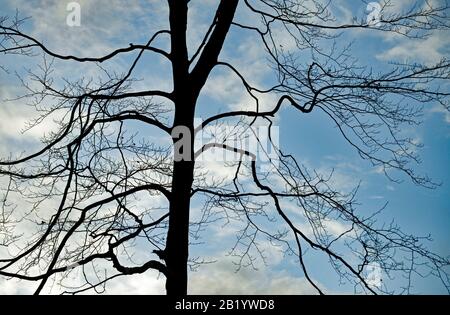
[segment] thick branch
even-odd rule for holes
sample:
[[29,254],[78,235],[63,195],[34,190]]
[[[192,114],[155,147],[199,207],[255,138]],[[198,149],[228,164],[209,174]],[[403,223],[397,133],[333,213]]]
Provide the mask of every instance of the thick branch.
[[194,84],[194,90],[199,91],[206,81],[212,69],[215,65],[217,61],[225,39],[234,16],[234,14],[238,4],[238,0],[221,0],[221,1],[217,10],[217,21],[213,31],[199,58],[199,59],[191,74]]

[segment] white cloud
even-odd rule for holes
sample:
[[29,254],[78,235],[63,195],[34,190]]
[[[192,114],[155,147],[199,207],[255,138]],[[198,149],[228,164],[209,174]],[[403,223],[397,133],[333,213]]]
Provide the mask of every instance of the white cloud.
[[450,110],[445,109],[445,108],[440,105],[433,106],[430,110],[431,113],[435,113],[442,114],[445,122],[448,124],[450,124]]
[[[232,258],[222,256],[217,258],[218,262],[210,264],[206,264],[199,267],[198,271],[189,273],[189,281],[188,290],[189,294],[248,294],[252,295],[265,294],[317,294],[315,290],[303,277],[293,275],[286,270],[274,271],[267,267],[262,266],[257,270],[249,268],[243,268],[236,273],[236,267],[232,262]],[[165,294],[165,278],[162,276],[158,278],[158,273],[150,270],[145,273],[139,275],[119,277],[108,283],[106,294]]]
[[[236,272],[236,266],[232,263],[230,258],[220,257],[220,262],[200,266],[198,272],[189,272],[189,294],[215,294],[219,295],[230,294],[248,294],[252,295],[267,294],[317,294],[314,288],[303,277],[299,276],[293,275],[286,270],[276,271],[263,267],[257,270],[243,267],[240,271]],[[118,277],[108,282],[106,286],[105,294],[132,295],[152,295],[165,294],[165,277],[159,276],[156,271],[150,270],[142,274]],[[33,293],[37,284],[24,281],[0,279],[0,294],[4,295],[11,294],[29,294]],[[45,291],[45,293],[57,294],[65,290],[57,286],[53,286],[53,290],[49,291]],[[82,294],[93,294],[96,292],[92,291],[86,291]],[[320,288],[325,288],[320,283]]]
[[393,39],[389,39],[387,45],[388,48],[382,53],[377,55],[376,57],[382,60],[399,60],[403,61],[407,60],[417,62],[422,62],[428,64],[438,62],[445,57],[448,57],[448,50],[450,43],[450,38],[446,32],[440,31],[434,31],[428,38],[420,39],[406,39],[398,35],[391,35]]
[[35,285],[36,284],[32,285],[28,282],[16,279],[6,279],[3,277],[0,278],[0,295],[10,295],[31,294],[35,291],[33,289]]
[[346,225],[338,221],[334,220],[327,220],[323,222],[324,227],[326,231],[335,237],[337,237],[350,230],[351,228],[351,226],[350,225]]
[[387,190],[391,191],[395,191],[395,187],[391,185],[387,185],[386,188]]
[[[166,16],[164,13],[165,5],[151,1],[150,5],[142,6],[140,1],[128,1],[124,11],[123,4],[120,0],[99,0],[95,1],[83,0],[76,1],[81,6],[81,25],[77,27],[69,27],[66,23],[66,18],[69,13],[66,7],[68,2],[55,0],[47,0],[37,3],[33,1],[17,0],[10,6],[19,8],[20,14],[32,17],[33,28],[31,34],[37,37],[52,49],[56,49],[60,53],[66,53],[86,55],[101,55],[110,51],[116,43],[121,43],[126,46],[130,41],[140,38],[142,30],[150,31],[155,27],[163,26],[162,22]],[[157,11],[153,18],[148,19],[148,13]]]
[[190,285],[189,294],[211,294],[215,295],[238,294],[262,295],[263,294],[317,294],[314,288],[302,277],[294,276],[286,271],[272,271],[268,269],[263,269],[255,270],[247,268],[243,268],[238,272],[235,271],[235,267],[230,261],[222,260],[220,262],[213,264],[202,266],[199,271],[191,274],[189,283]]
[[106,294],[115,294],[140,295],[158,295],[165,294],[165,279],[162,275],[158,277],[158,272],[150,270],[143,274],[139,274],[135,275],[119,277],[114,279],[108,283],[106,290]]
[[[0,132],[1,138],[6,137],[13,138],[17,140],[25,140],[28,142],[33,142],[48,133],[55,130],[57,126],[53,119],[57,115],[50,115],[50,117],[42,121],[39,125],[25,131],[25,129],[32,120],[39,117],[39,113],[32,107],[26,104],[26,100],[22,99],[17,100],[10,100],[17,96],[14,94],[18,89],[10,85],[0,86]],[[6,98],[11,101],[5,101]]]
[[[433,64],[448,56],[450,45],[450,40],[447,30],[432,30],[427,32],[428,36],[415,39],[406,37],[393,32],[383,32],[378,34],[386,44],[387,48],[384,52],[376,56],[378,59],[391,61],[396,60],[414,62],[421,62],[427,64]],[[407,12],[416,5],[421,3],[414,0],[400,0],[391,3],[386,12],[388,14],[401,14]],[[422,3],[423,10],[429,10],[429,6],[437,8],[444,4],[440,1],[431,0]]]

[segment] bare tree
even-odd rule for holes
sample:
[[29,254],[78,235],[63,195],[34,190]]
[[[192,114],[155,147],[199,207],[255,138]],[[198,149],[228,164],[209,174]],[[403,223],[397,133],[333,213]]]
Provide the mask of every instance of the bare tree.
[[[166,288],[169,295],[187,294],[188,266],[202,262],[188,258],[190,235],[195,237],[205,224],[213,224],[220,218],[242,220],[245,224],[232,251],[238,257],[238,266],[253,264],[255,251],[264,257],[256,239],[262,237],[283,245],[287,253],[296,255],[306,278],[319,294],[325,292],[309,273],[303,254],[309,249],[327,258],[341,279],[354,284],[358,293],[395,293],[391,288],[369,284],[365,276],[368,268],[376,262],[389,277],[401,274],[410,279],[416,274],[436,277],[449,290],[448,266],[449,259],[429,251],[423,243],[424,238],[405,234],[394,223],[379,225],[373,215],[361,215],[356,209],[356,189],[350,194],[337,191],[330,182],[331,175],[308,170],[292,155],[276,147],[278,164],[268,170],[259,169],[255,153],[226,142],[261,123],[269,124],[268,138],[272,141],[273,119],[285,105],[292,107],[305,116],[314,111],[321,111],[327,115],[351,147],[364,159],[383,170],[392,181],[398,172],[404,173],[416,184],[428,187],[435,185],[428,177],[416,174],[412,168],[418,159],[414,140],[402,136],[401,130],[404,126],[418,124],[423,106],[437,102],[449,110],[448,93],[440,87],[448,83],[450,71],[449,60],[445,59],[436,64],[391,64],[386,72],[373,69],[352,57],[351,47],[340,48],[336,43],[340,37],[351,31],[396,33],[408,38],[422,38],[434,30],[448,30],[450,23],[448,2],[419,2],[404,12],[393,12],[388,1],[382,5],[379,24],[356,19],[351,23],[340,24],[326,1],[262,0],[220,0],[209,28],[193,55],[188,54],[187,34],[189,0],[168,0],[170,28],[156,31],[147,42],[117,49],[104,56],[84,57],[60,54],[21,30],[26,19],[7,17],[0,18],[0,53],[27,56],[45,55],[38,74],[31,71],[22,81],[27,93],[18,99],[31,102],[42,115],[29,126],[39,125],[44,119],[58,115],[58,129],[42,138],[42,148],[30,154],[13,154],[0,160],[0,176],[2,183],[1,245],[9,250],[9,257],[1,257],[0,276],[39,282],[35,293],[39,294],[47,283],[58,274],[66,276],[75,269],[84,270],[85,284],[67,291],[75,293],[91,289],[100,290],[109,280],[118,276],[136,274],[155,268],[166,278]],[[194,121],[197,100],[212,70],[218,66],[233,73],[254,101],[254,110],[225,111],[206,118],[197,126]],[[264,89],[258,88],[234,65],[219,57],[229,30],[247,32],[264,48],[278,82]],[[129,53],[136,53],[125,74],[105,70],[108,80],[95,82],[84,78],[73,80],[53,77],[53,61],[100,64]],[[145,54],[157,54],[168,60],[172,67],[172,90],[137,89],[133,72]],[[210,149],[229,151],[239,154],[239,160],[228,165],[235,173],[232,181],[209,181],[198,159]],[[167,146],[140,139],[129,129],[134,121],[152,127],[172,141]],[[236,125],[236,130],[215,136],[213,140],[195,149],[195,135],[212,126],[219,127],[228,121]],[[154,253],[154,258],[136,266],[127,250],[134,246],[144,246]],[[296,46],[296,51],[285,51],[273,32],[282,29]],[[336,237],[328,231],[326,223],[331,220],[344,223],[350,228]],[[189,217],[192,198],[200,199],[204,205],[199,221]],[[277,96],[278,101],[270,110],[261,110],[260,101],[265,94]],[[33,235],[24,240],[14,230],[22,223],[34,227]],[[240,21],[235,17],[238,10],[247,10],[254,20]],[[276,232],[268,226],[275,221],[282,221],[287,229]],[[297,217],[282,207],[287,202],[297,206]],[[158,200],[151,206],[136,206],[141,199]],[[154,44],[165,40],[170,41],[170,52]],[[298,222],[299,215],[307,222],[309,233]],[[88,265],[96,273],[96,281],[87,275]],[[108,265],[114,267],[114,273],[102,274]],[[29,208],[16,207],[24,200],[28,202]],[[410,281],[404,292],[409,293]]]

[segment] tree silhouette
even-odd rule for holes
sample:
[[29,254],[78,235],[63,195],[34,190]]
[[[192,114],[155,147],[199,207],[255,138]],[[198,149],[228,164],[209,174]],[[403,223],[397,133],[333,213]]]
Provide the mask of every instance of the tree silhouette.
[[[446,59],[432,65],[413,63],[393,64],[384,72],[361,63],[352,56],[350,45],[340,50],[336,44],[342,34],[351,31],[396,33],[408,38],[420,38],[435,30],[449,30],[448,4],[419,3],[402,12],[391,11],[389,1],[380,6],[380,23],[355,19],[350,24],[338,24],[326,2],[283,0],[219,0],[214,17],[199,46],[189,55],[187,37],[189,0],[168,0],[169,28],[154,32],[147,43],[129,45],[99,57],[82,57],[60,54],[21,30],[26,19],[7,17],[0,18],[0,52],[31,57],[42,53],[45,58],[38,74],[31,72],[22,81],[28,93],[20,99],[29,99],[42,115],[30,125],[38,125],[47,117],[58,114],[58,130],[46,135],[39,150],[27,155],[14,153],[0,161],[2,200],[1,238],[2,246],[10,249],[8,257],[1,257],[0,276],[38,282],[36,294],[40,293],[51,277],[105,261],[114,267],[114,274],[105,276],[93,266],[99,280],[94,282],[86,275],[86,284],[68,291],[75,293],[100,287],[116,276],[136,274],[155,269],[165,276],[167,295],[187,294],[189,264],[203,263],[189,258],[190,235],[194,236],[207,224],[215,224],[218,216],[242,220],[246,226],[239,234],[234,249],[240,266],[253,264],[252,250],[260,252],[256,238],[260,236],[284,245],[287,253],[296,255],[307,281],[322,295],[323,290],[309,274],[304,254],[308,249],[323,254],[340,277],[365,293],[394,293],[389,287],[370,284],[365,274],[375,263],[390,276],[401,274],[410,279],[415,274],[434,276],[449,290],[448,259],[430,251],[423,245],[424,238],[404,233],[394,223],[379,225],[374,215],[361,215],[356,209],[356,189],[349,194],[334,189],[329,176],[306,168],[292,155],[278,147],[272,133],[273,121],[283,106],[294,108],[305,117],[313,111],[321,111],[326,114],[352,149],[394,180],[393,172],[403,172],[416,184],[428,187],[435,185],[428,177],[415,174],[412,164],[419,161],[416,152],[417,143],[401,134],[404,126],[417,124],[424,105],[438,103],[448,109],[448,92],[441,88],[449,80],[450,66]],[[219,57],[230,29],[249,33],[264,48],[277,80],[270,88],[261,89],[252,85],[252,78],[245,77],[237,67]],[[224,111],[208,117],[196,125],[195,121],[197,100],[213,69],[219,67],[232,73],[253,100],[253,110]],[[105,70],[108,81],[53,79],[53,60],[100,65],[128,53],[136,53],[125,74],[119,74]],[[171,90],[139,89],[132,75],[143,56],[157,54],[170,61],[172,72]],[[274,145],[278,164],[268,170],[259,168],[256,153],[228,142],[263,122],[269,127],[268,138]],[[231,182],[208,180],[199,158],[209,150],[229,151],[241,157],[228,165],[236,174]],[[149,140],[138,140],[131,127],[135,122],[156,128],[161,136],[172,140],[168,146],[160,145]],[[227,121],[236,126],[231,132],[214,134],[213,140],[196,149],[195,135],[212,127],[219,129]],[[128,247],[144,243],[155,258],[137,266],[127,254]],[[273,30],[281,28],[296,46],[296,51],[285,51]],[[23,222],[34,227],[33,235],[24,241],[13,229]],[[350,228],[336,236],[328,231],[327,223],[331,220],[345,223]],[[191,202],[195,197],[204,204],[200,220],[190,217]],[[285,201],[297,206],[297,212],[307,223],[309,233],[283,205]],[[262,110],[260,104],[263,95],[274,95],[279,100],[268,110]],[[235,16],[237,10],[247,10],[254,17],[253,21],[238,21]],[[161,200],[149,208],[136,205],[140,199]],[[266,226],[277,220],[284,224],[285,230],[273,231]],[[17,208],[18,200],[28,202],[29,209]],[[170,41],[170,49],[154,44],[165,40]],[[47,205],[48,200],[57,200],[57,204]],[[265,141],[256,135],[254,141]]]

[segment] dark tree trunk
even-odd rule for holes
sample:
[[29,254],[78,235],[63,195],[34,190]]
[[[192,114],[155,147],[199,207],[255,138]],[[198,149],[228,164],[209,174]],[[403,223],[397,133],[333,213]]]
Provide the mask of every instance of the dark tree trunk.
[[[174,162],[172,184],[172,198],[169,211],[170,215],[166,247],[166,257],[167,273],[166,286],[167,294],[177,296],[187,294],[187,271],[189,231],[190,190],[192,185],[193,177],[193,167],[194,163],[191,161],[179,161]],[[175,111],[174,126],[185,126],[192,130],[193,124],[193,116],[195,103],[189,95],[191,95],[188,78],[188,58],[186,42],[187,14],[187,3],[183,0],[169,0],[171,36],[171,53],[173,73]]]
[[188,274],[187,274],[189,226],[190,192],[193,176],[193,163],[182,161],[175,163],[174,168],[172,185],[173,197],[170,207],[169,229],[167,238],[166,255],[167,273],[166,286],[167,294],[178,296],[187,294],[187,288]]
[[188,9],[186,0],[169,0],[171,41],[171,55],[174,87],[173,96],[175,106],[174,127],[182,126],[189,129],[191,139],[189,148],[191,160],[174,161],[172,184],[172,198],[169,209],[169,225],[165,253],[165,257],[167,269],[166,289],[168,295],[179,296],[187,294],[188,275],[187,270],[189,242],[189,226],[190,196],[193,179],[194,167],[193,136],[195,107],[199,93],[216,62],[236,9],[238,0],[221,0],[216,16],[216,26],[196,65],[191,74],[189,74],[189,62],[186,42],[187,14]]

